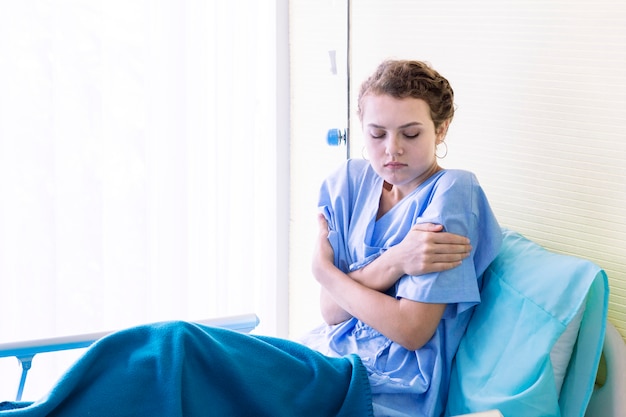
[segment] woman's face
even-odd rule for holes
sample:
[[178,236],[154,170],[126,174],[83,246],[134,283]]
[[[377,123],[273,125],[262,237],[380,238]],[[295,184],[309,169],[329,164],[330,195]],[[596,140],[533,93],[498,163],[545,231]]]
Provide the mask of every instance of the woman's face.
[[362,98],[362,124],[368,156],[373,169],[387,182],[393,185],[398,192],[405,195],[410,192],[439,169],[435,155],[436,145],[444,139],[448,123],[443,124],[437,133],[431,115],[429,106],[424,100],[411,98],[397,99],[388,95],[368,95]]

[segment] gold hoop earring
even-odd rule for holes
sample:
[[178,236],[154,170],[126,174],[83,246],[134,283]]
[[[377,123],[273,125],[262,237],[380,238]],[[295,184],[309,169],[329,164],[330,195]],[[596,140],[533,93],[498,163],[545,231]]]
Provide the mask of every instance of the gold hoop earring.
[[[435,155],[438,159],[442,159],[446,157],[448,153],[448,149],[447,144],[444,140],[437,145],[437,149],[436,150]],[[438,146],[441,145],[442,143],[445,147],[445,152],[441,157],[437,152],[438,148],[439,150]]]

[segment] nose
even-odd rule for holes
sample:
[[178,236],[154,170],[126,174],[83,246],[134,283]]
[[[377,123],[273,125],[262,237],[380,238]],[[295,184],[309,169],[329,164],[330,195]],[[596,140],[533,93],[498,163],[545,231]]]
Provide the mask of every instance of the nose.
[[391,156],[402,155],[403,151],[401,142],[397,135],[389,135],[387,142],[386,149],[387,154]]

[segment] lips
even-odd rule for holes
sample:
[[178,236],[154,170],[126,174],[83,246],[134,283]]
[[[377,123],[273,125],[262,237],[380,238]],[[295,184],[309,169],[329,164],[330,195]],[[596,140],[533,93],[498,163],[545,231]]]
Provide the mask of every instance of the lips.
[[384,165],[386,168],[393,169],[397,169],[406,167],[407,165],[402,163],[396,162],[389,162]]

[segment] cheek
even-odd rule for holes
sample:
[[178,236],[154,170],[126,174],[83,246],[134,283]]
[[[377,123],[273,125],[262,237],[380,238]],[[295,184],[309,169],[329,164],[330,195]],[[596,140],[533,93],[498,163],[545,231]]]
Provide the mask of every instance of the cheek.
[[364,156],[368,159],[375,159],[381,155],[381,153],[384,153],[385,149],[383,142],[379,141],[375,141],[371,140],[366,140],[363,150]]

